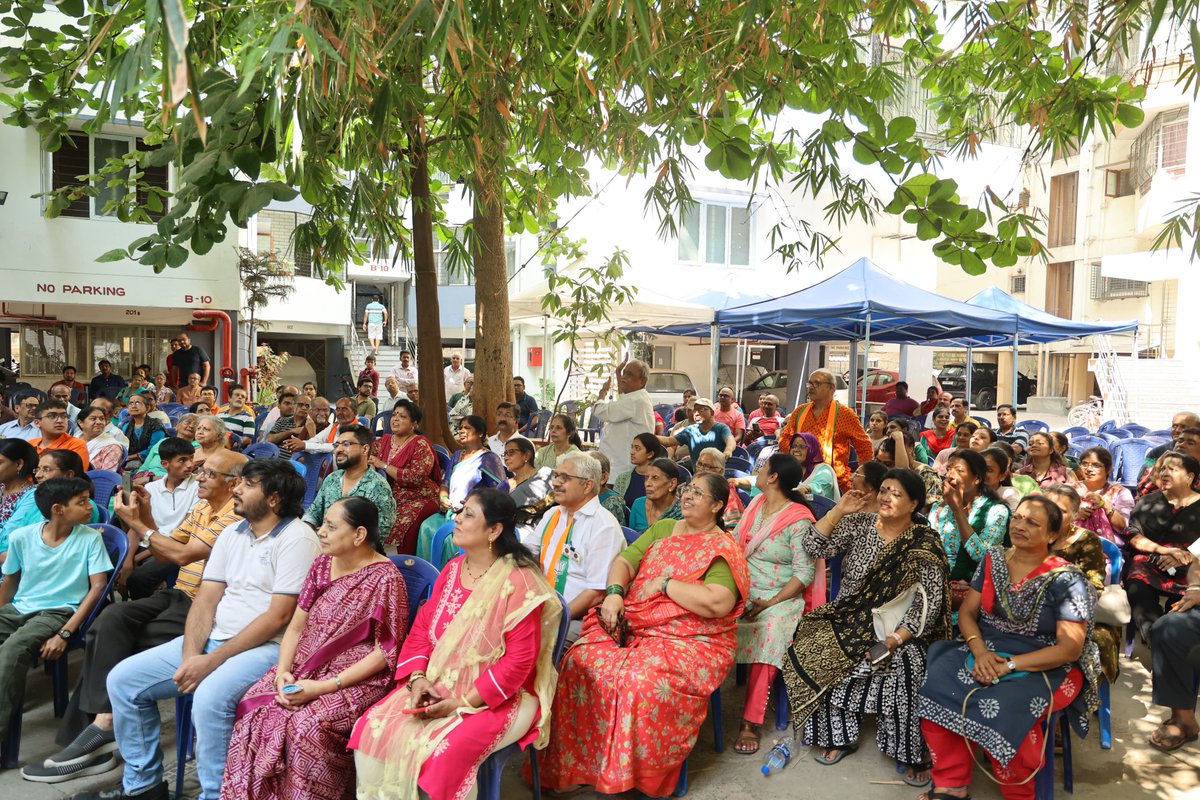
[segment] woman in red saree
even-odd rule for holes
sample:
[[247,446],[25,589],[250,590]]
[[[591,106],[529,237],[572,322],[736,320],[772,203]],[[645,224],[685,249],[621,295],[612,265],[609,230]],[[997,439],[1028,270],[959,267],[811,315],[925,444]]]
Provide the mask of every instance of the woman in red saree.
[[584,783],[607,795],[635,789],[654,798],[671,794],[681,767],[695,743],[710,695],[733,667],[737,641],[736,623],[749,588],[749,570],[740,545],[724,531],[721,516],[731,489],[721,475],[706,473],[697,476],[682,492],[682,520],[663,519],[653,525],[612,563],[604,604],[586,616],[581,637],[567,653],[554,703],[555,722],[541,768],[543,786],[562,791]]
[[420,523],[438,511],[438,488],[442,479],[439,463],[430,441],[415,429],[423,416],[419,407],[406,398],[396,401],[390,420],[392,435],[378,437],[372,445],[369,463],[370,467],[384,470],[396,504],[396,515],[391,531],[385,532],[385,544],[396,547],[398,553],[415,554]]
[[332,504],[318,533],[322,553],[314,562],[299,596],[297,609],[280,645],[279,662],[249,689],[239,705],[221,790],[222,800],[344,800],[354,786],[353,764],[346,748],[353,721],[387,692],[408,618],[405,584],[398,570],[381,553],[377,507],[361,497],[349,497]]
[[557,673],[551,660],[563,607],[531,553],[520,544],[515,532],[516,504],[506,493],[493,489],[476,489],[469,495],[455,521],[453,540],[466,553],[450,561],[436,581],[430,600],[422,606],[402,650],[394,678],[401,684],[357,722],[349,746],[355,750],[359,799],[416,800],[419,790],[433,800],[460,800],[473,792],[478,768],[489,754],[510,744],[545,746]]

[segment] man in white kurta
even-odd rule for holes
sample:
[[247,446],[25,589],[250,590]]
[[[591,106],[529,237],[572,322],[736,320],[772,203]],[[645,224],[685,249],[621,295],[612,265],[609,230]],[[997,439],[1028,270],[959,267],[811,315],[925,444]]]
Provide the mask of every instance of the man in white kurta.
[[617,370],[617,382],[620,396],[612,400],[606,400],[611,384],[611,378],[602,386],[593,409],[593,417],[603,423],[598,447],[608,458],[611,465],[610,476],[620,475],[631,468],[630,449],[634,437],[641,433],[652,433],[656,430],[652,399],[645,389],[650,371],[644,362],[634,360],[623,363]]

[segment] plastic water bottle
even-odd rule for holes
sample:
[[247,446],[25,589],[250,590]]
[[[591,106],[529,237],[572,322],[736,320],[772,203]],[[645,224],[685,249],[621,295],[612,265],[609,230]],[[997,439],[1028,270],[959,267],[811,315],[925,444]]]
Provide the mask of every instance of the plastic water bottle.
[[765,758],[761,771],[764,776],[768,776],[774,772],[778,772],[787,767],[793,754],[798,747],[794,736],[777,740]]

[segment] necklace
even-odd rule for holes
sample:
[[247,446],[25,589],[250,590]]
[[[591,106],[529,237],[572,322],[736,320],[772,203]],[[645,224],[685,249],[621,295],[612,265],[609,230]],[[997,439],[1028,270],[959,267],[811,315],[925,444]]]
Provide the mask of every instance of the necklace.
[[462,562],[465,570],[474,584],[487,574],[491,567],[495,563],[496,559],[495,559],[477,576],[471,568],[471,566],[469,558],[464,558]]

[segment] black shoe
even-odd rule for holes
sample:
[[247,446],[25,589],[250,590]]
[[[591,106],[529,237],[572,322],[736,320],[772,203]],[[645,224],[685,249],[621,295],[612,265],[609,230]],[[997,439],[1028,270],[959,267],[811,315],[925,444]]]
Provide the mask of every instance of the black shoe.
[[104,790],[80,792],[74,795],[70,800],[170,800],[170,795],[166,781],[162,781],[155,786],[148,788],[137,794],[128,794],[124,791],[122,783]]
[[118,749],[113,729],[104,730],[92,724],[84,729],[65,749],[44,761],[45,767],[71,767],[84,764],[93,760],[97,755],[114,752]]
[[64,765],[27,765],[21,771],[22,778],[31,782],[48,783],[57,783],[81,777],[100,774],[110,771],[118,766],[117,754],[110,752],[93,755],[80,762]]

